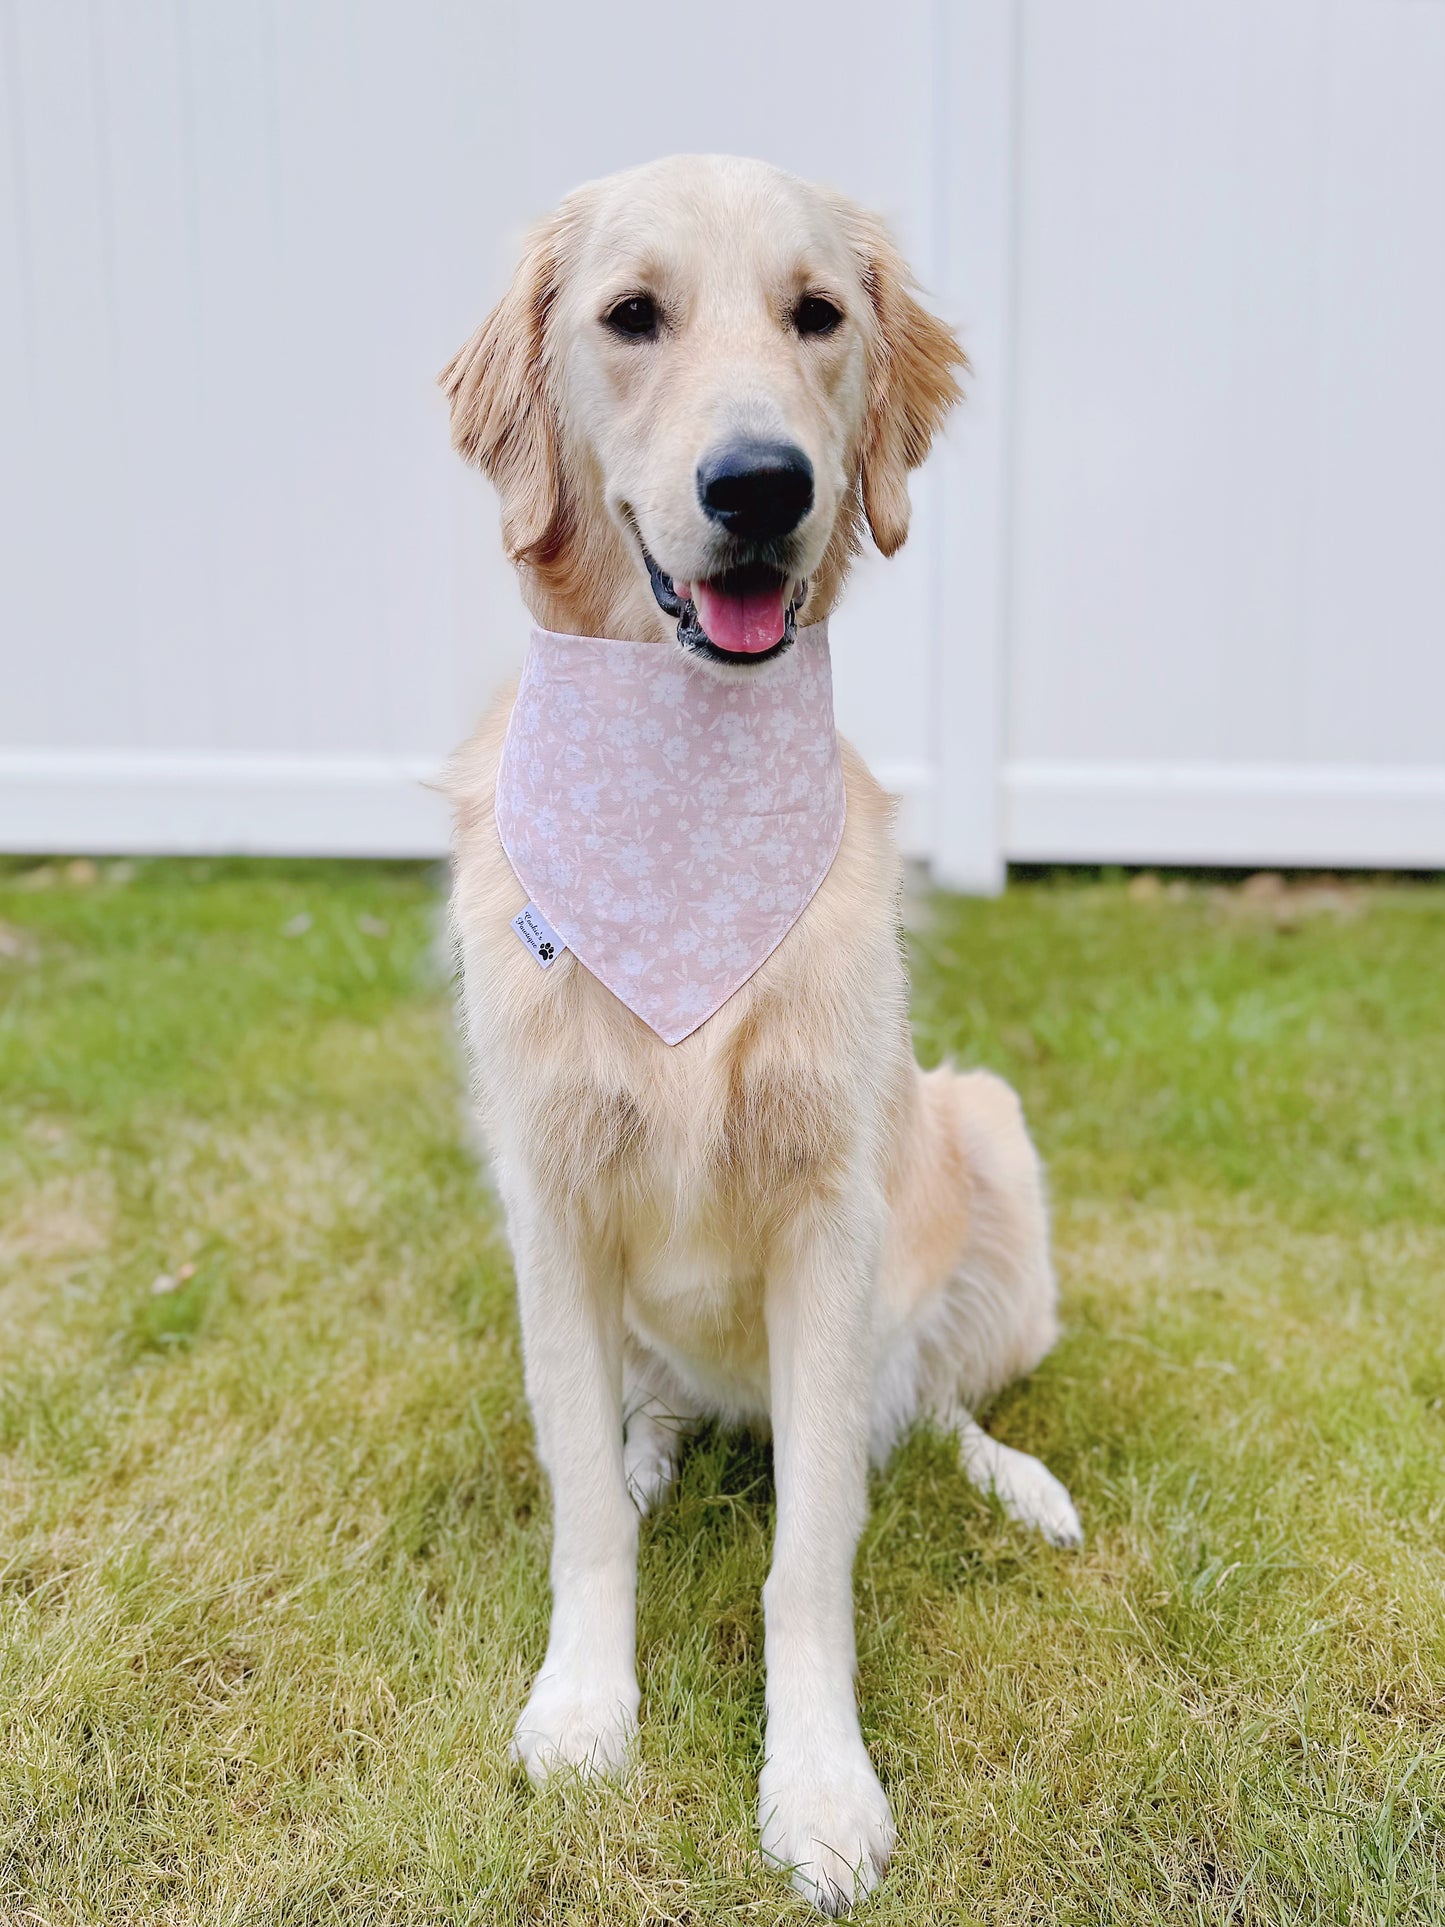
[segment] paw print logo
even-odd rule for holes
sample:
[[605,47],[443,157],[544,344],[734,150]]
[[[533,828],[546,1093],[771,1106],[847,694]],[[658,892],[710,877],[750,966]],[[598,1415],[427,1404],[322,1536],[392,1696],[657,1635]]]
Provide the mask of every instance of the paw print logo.
[[555,954],[554,946],[550,942],[544,941],[539,947],[538,954],[543,963],[550,963]]

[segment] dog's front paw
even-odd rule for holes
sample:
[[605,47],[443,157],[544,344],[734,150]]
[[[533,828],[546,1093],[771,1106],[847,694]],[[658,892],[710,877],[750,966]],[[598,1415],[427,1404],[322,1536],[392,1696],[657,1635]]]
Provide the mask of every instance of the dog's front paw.
[[639,1692],[635,1679],[611,1683],[575,1680],[545,1673],[539,1677],[514,1731],[510,1754],[536,1784],[558,1770],[571,1770],[587,1776],[618,1777],[629,1767],[637,1732]]
[[810,1748],[807,1755],[770,1754],[760,1779],[760,1826],[764,1857],[789,1872],[794,1887],[825,1915],[840,1916],[879,1884],[896,1838],[890,1806],[861,1742],[853,1740],[828,1751]]

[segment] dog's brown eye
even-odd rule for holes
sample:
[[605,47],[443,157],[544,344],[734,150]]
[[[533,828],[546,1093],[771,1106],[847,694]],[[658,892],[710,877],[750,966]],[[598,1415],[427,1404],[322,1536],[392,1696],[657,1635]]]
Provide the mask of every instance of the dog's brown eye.
[[629,338],[647,338],[657,335],[658,319],[655,304],[650,296],[640,295],[620,301],[606,316],[606,325],[616,333]]
[[831,334],[842,320],[842,313],[832,302],[821,296],[809,295],[802,298],[793,311],[793,323],[800,335],[825,336]]

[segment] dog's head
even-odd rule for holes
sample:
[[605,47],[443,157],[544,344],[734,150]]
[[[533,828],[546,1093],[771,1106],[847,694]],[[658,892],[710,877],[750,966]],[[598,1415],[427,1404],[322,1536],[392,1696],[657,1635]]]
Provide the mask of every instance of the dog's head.
[[951,332],[913,297],[904,265],[880,222],[849,202],[756,161],[682,156],[582,187],[534,232],[510,290],[443,374],[456,446],[498,485],[508,548],[567,626],[617,622],[620,609],[644,607],[654,629],[665,614],[684,644],[717,661],[760,664],[787,646],[796,613],[814,620],[832,605],[865,517],[879,550],[890,555],[905,541],[909,520],[908,471],[920,463],[957,389],[963,354]]

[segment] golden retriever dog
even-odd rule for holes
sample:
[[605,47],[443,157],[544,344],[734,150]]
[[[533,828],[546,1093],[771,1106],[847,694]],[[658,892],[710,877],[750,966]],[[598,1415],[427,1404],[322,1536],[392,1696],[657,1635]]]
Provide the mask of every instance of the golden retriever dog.
[[[1055,1295],[1040,1167],[1013,1091],[991,1074],[917,1069],[910,1040],[892,804],[845,745],[846,823],[833,865],[790,935],[711,1018],[671,1048],[568,952],[543,972],[508,927],[528,899],[500,844],[494,804],[511,691],[452,763],[456,875],[452,911],[477,1103],[514,1254],[528,1393],[553,1500],[552,1617],[544,1664],[515,1728],[514,1754],[530,1774],[622,1771],[636,1738],[635,1597],[639,1517],[665,1497],[686,1430],[709,1417],[771,1429],[777,1493],[776,1544],[765,1589],[766,1739],[758,1809],[764,1851],[824,1913],[841,1913],[879,1881],[895,1837],[889,1804],[859,1735],[851,1577],[869,1473],[920,1418],[955,1436],[966,1473],[1013,1517],[1065,1545],[1082,1536],[1068,1492],[1036,1459],[990,1440],[972,1413],[1046,1354],[1055,1336]],[[781,648],[750,655],[708,644],[750,594],[817,624],[836,604],[865,531],[890,556],[909,531],[909,478],[958,393],[961,347],[919,300],[882,224],[844,198],[752,160],[680,156],[581,187],[534,231],[510,289],[443,374],[455,447],[497,486],[505,541],[533,619],[548,631],[680,649],[683,607],[712,675],[767,678]],[[722,511],[707,479],[729,477]]]

